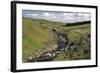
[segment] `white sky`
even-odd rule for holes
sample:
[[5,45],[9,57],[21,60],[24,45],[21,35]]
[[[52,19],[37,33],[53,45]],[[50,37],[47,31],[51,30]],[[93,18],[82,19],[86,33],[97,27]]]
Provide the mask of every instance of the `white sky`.
[[23,10],[23,14],[22,12],[23,17],[34,18],[40,19],[44,19],[52,21],[60,22],[67,23],[73,22],[86,21],[91,20],[91,14],[89,13],[84,13],[80,12],[82,13],[78,12],[62,12],[48,11],[41,11],[27,10]]

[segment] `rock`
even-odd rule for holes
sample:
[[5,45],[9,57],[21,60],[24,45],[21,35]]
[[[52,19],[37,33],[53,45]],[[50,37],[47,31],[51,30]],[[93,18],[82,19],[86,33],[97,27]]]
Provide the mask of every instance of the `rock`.
[[33,62],[33,57],[31,56],[29,56],[28,60],[29,62]]

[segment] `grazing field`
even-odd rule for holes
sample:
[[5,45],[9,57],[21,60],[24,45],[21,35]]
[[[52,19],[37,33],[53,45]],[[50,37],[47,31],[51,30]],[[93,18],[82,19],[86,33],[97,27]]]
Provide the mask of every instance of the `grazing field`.
[[78,26],[67,26],[67,24],[58,22],[54,22],[41,19],[37,19],[23,18],[22,20],[23,26],[23,30],[22,28],[23,33],[22,40],[22,47],[23,45],[22,51],[23,49],[22,54],[22,58],[23,58],[22,60],[24,63],[31,62],[49,61],[56,61],[73,60],[83,60],[90,59],[91,57],[91,46],[90,48],[91,40],[90,42],[91,38],[91,34],[90,34],[91,32],[90,27],[91,27],[89,22],[87,23],[82,24],[82,25],[78,23],[78,25],[76,24],[74,24]]

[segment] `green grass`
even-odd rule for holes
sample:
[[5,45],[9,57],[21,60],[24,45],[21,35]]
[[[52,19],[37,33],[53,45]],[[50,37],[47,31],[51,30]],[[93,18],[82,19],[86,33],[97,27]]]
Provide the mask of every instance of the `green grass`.
[[51,41],[51,43],[53,43],[55,42],[50,40],[52,40],[53,40],[53,35],[52,34],[54,33],[50,33],[48,29],[46,29],[42,28],[42,27],[38,21],[34,21],[30,19],[23,19],[23,59],[27,59],[31,54],[35,55],[33,54],[37,55],[35,56],[39,55],[42,48],[45,48],[46,44],[44,43],[49,43],[49,41]]
[[[87,35],[90,35],[90,24],[81,25],[73,26],[67,27],[69,26],[63,27],[65,26],[62,26],[66,24],[58,22],[53,22],[45,20],[39,19],[33,19],[23,18],[23,22],[22,20],[23,26],[23,38],[22,36],[23,40],[22,42],[23,46],[22,44],[23,48],[23,52],[22,54],[23,58],[23,62],[27,62],[27,58],[28,60],[29,56],[38,57],[43,52],[46,50],[54,49],[51,47],[56,46],[56,39],[54,33],[50,30],[54,28],[57,30],[57,31],[67,35],[67,37],[70,45],[71,41],[72,42],[76,43],[77,42],[80,40],[81,37],[82,39],[80,42],[80,44],[78,48],[78,51],[70,51],[67,53],[63,53],[58,55],[53,59],[54,61],[67,60],[77,60],[86,59],[90,59],[90,41],[86,41],[91,39],[87,37],[89,36]],[[88,52],[86,55],[85,52]]]

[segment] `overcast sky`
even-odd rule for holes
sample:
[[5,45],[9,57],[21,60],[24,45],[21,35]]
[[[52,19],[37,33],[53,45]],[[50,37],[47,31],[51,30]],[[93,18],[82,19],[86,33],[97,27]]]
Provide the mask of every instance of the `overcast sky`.
[[22,12],[22,16],[25,17],[30,18],[43,19],[49,20],[52,21],[61,22],[66,23],[75,22],[84,21],[91,20],[91,14],[89,13],[84,13],[80,12],[82,13],[78,12],[60,12],[56,11],[58,12],[52,11],[43,11],[29,10],[23,10]]

